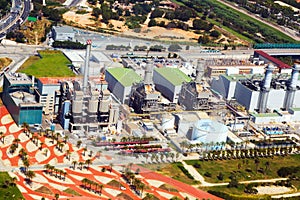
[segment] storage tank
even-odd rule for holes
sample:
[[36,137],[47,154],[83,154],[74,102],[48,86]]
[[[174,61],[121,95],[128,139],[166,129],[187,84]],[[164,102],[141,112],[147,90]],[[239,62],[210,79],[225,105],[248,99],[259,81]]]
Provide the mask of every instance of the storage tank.
[[164,130],[173,129],[174,127],[175,122],[175,118],[174,116],[169,114],[166,114],[162,116],[161,129]]
[[212,142],[217,143],[217,142],[221,143],[222,142],[226,142],[228,129],[225,125],[220,123],[216,121],[213,121],[209,119],[204,119],[196,122],[193,127],[193,130],[191,139],[194,141],[205,143],[209,143]]
[[96,100],[89,100],[88,105],[88,112],[91,113],[96,113],[98,108],[98,101]]
[[109,108],[110,100],[101,100],[100,103],[99,108],[99,112],[103,113],[107,113],[109,110]]
[[78,114],[82,112],[82,101],[77,100],[73,100],[72,107],[72,111],[74,114]]

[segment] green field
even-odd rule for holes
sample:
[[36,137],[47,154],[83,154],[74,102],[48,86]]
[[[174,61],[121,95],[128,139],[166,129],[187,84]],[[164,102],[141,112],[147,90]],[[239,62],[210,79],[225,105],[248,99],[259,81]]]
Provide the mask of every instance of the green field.
[[[257,166],[255,163],[255,159],[226,160],[202,161],[197,160],[193,160],[185,161],[188,165],[193,165],[197,164],[195,169],[202,175],[204,176],[207,182],[217,183],[220,182],[229,182],[230,180],[229,176],[234,175],[238,181],[244,181],[262,179],[279,178],[277,172],[281,167],[294,166],[299,166],[300,160],[300,155],[290,155],[286,156],[263,158],[259,158],[259,162]],[[219,180],[217,177],[221,171],[223,175],[223,180]],[[211,174],[211,177],[205,176],[205,174]],[[269,165],[265,164],[269,161]]]
[[24,73],[28,75],[32,75],[36,77],[72,77],[76,75],[69,69],[68,65],[72,64],[71,63],[63,54],[61,51],[52,51],[48,50],[46,51],[40,51],[38,52],[40,56],[41,57],[35,56],[33,56],[28,59],[21,67],[18,71]]
[[178,163],[174,163],[168,164],[163,163],[161,164],[146,164],[142,166],[151,170],[169,177],[187,184],[198,184],[200,183],[196,181],[192,179],[191,179],[183,173],[179,167],[178,168]]
[[7,172],[0,172],[0,200],[5,200],[20,199],[24,199],[21,193],[17,187],[11,184],[11,178],[8,174]]

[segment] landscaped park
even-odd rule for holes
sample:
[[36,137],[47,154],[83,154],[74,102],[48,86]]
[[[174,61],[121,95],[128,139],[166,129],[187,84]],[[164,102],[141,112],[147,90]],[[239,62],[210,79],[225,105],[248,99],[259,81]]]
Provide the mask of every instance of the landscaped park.
[[87,149],[80,144],[73,145],[68,141],[68,137],[63,137],[59,134],[54,133],[50,131],[33,133],[25,123],[21,129],[17,126],[4,106],[0,108],[1,117],[0,120],[0,145],[1,149],[0,153],[1,161],[0,169],[7,172],[0,172],[1,179],[0,184],[0,199],[76,199],[164,199],[182,199],[186,198],[191,199],[204,199],[220,199],[189,185],[139,166],[131,164],[124,166],[109,164],[102,166],[97,165],[97,163],[112,163],[114,158],[107,156],[101,152],[94,152]]

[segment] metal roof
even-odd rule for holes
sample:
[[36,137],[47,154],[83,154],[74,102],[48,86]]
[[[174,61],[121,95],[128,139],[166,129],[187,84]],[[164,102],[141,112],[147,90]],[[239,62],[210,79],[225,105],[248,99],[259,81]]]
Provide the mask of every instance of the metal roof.
[[133,70],[128,68],[124,68],[119,67],[115,68],[110,68],[106,70],[109,73],[116,79],[125,87],[133,85],[133,83],[138,83],[142,81],[143,79]]
[[255,54],[256,53],[262,56],[267,59],[271,62],[275,64],[278,68],[283,69],[287,69],[292,67],[284,63],[278,59],[271,56],[263,51],[259,50],[255,50]]
[[175,86],[181,85],[182,83],[186,82],[186,83],[191,81],[192,79],[177,68],[173,68],[165,67],[163,68],[156,68],[155,71],[157,72],[165,78],[171,83]]

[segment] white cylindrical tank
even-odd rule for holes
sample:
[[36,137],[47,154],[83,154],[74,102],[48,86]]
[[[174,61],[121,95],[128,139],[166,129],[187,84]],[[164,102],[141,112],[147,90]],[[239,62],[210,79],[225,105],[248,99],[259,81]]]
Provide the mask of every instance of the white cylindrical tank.
[[162,118],[161,126],[162,130],[164,130],[173,129],[174,127],[175,121],[175,117],[171,115],[163,115]]
[[82,101],[80,101],[74,100],[72,103],[72,112],[77,114],[82,112]]
[[268,64],[268,66],[266,68],[265,76],[264,81],[264,85],[262,86],[266,89],[269,89],[271,85],[272,78],[272,74],[275,69],[276,69],[274,65],[272,64]]
[[96,100],[89,100],[88,105],[88,112],[91,113],[96,113],[98,108],[98,101]]
[[99,112],[103,113],[107,113],[109,110],[110,100],[101,100],[100,103],[99,108]]
[[191,140],[204,143],[208,143],[212,142],[217,143],[217,142],[221,143],[222,142],[226,142],[228,129],[225,125],[220,123],[216,121],[213,121],[209,119],[202,119],[204,120],[200,120],[195,123],[193,129],[192,136]]
[[296,88],[298,80],[300,68],[300,64],[295,64],[292,69],[291,84],[290,86],[293,88]]

